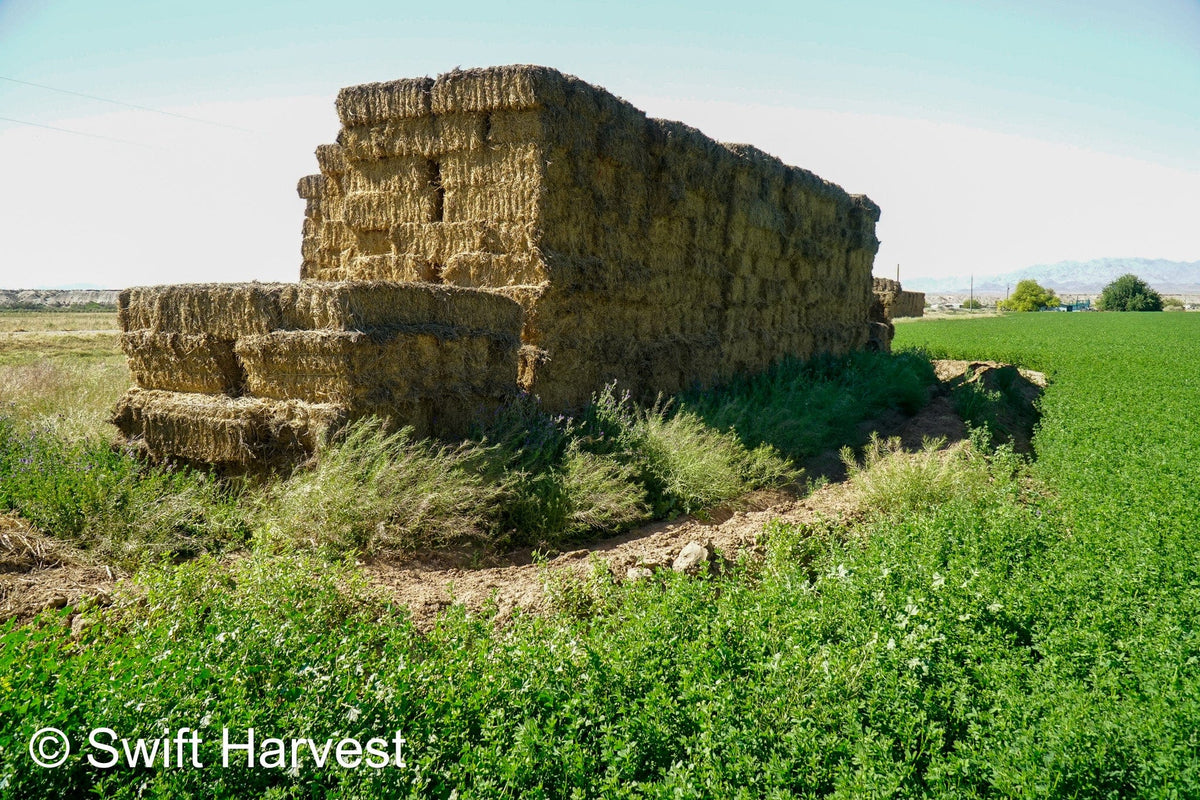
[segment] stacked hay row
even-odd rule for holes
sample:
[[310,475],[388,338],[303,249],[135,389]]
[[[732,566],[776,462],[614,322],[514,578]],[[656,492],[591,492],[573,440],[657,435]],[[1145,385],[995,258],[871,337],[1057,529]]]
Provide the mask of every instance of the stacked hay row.
[[302,460],[350,420],[369,414],[385,417],[395,425],[412,425],[418,434],[462,435],[468,425],[515,391],[522,312],[517,303],[491,294],[421,283],[304,283],[296,284],[244,284],[143,287],[123,291],[118,299],[122,338],[136,384],[119,403],[113,420],[125,436],[157,458],[176,458],[242,468],[290,465]]
[[899,281],[878,277],[873,279],[873,291],[877,301],[883,308],[886,319],[894,319],[904,317],[920,317],[924,315],[925,297],[924,293],[903,290]]
[[312,194],[304,244],[305,276],[326,279],[428,280],[489,289],[516,299],[526,309],[520,382],[552,408],[578,407],[605,381],[616,379],[642,396],[722,380],[737,372],[758,370],[785,356],[844,351],[866,345],[870,332],[871,266],[878,244],[873,231],[880,211],[873,203],[750,147],[721,145],[683,124],[652,119],[612,94],[545,67],[517,66],[447,73],[436,80],[419,79],[352,87],[339,93],[340,143],[318,151],[322,174],[301,181],[302,194]]

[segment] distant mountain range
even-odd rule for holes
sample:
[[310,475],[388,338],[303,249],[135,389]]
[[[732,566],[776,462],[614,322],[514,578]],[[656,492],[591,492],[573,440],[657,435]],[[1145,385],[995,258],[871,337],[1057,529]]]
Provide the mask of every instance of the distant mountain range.
[[45,307],[52,308],[91,304],[116,305],[119,289],[94,289],[60,290],[41,289],[31,290],[14,290],[0,289],[0,308],[32,308]]
[[[1140,277],[1158,291],[1173,294],[1200,294],[1200,261],[1180,262],[1161,259],[1129,258],[1104,258],[1087,261],[1066,261],[1050,264],[1032,266],[1009,273],[994,275],[975,275],[974,290],[977,294],[1003,294],[1021,280],[1031,278],[1059,293],[1080,294],[1099,293],[1109,282],[1123,274],[1132,273]],[[936,294],[966,293],[970,287],[970,275],[962,275],[945,278],[906,278],[901,281],[905,289]]]

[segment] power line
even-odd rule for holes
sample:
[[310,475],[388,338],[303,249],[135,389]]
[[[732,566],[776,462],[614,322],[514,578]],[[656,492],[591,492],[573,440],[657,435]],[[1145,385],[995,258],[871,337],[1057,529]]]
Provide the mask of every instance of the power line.
[[75,96],[97,101],[172,117],[194,122],[250,133],[248,129],[176,113],[88,94],[4,76],[0,76],[0,80],[38,88],[63,94]]
[[4,121],[24,125],[37,127],[74,135],[120,143],[139,147],[154,148],[150,145],[129,140],[89,133],[33,122],[0,116],[0,121]]

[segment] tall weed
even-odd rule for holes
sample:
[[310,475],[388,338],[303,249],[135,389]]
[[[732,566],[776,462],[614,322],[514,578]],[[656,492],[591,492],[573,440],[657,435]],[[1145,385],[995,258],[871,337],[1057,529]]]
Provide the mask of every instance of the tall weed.
[[388,434],[377,420],[367,419],[350,426],[344,440],[321,451],[316,467],[298,472],[269,490],[261,505],[257,542],[271,550],[303,545],[335,555],[350,553],[405,552],[485,539],[491,531],[491,520],[504,488],[488,481],[471,466],[482,456],[475,444],[443,445],[414,440],[410,428]]

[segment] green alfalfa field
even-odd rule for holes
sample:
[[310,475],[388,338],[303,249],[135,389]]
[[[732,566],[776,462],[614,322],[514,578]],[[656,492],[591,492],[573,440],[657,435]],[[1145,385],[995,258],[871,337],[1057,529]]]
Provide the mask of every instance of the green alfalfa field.
[[[848,478],[869,502],[870,513],[797,527],[768,524],[764,551],[698,578],[661,570],[648,580],[614,583],[605,574],[557,586],[554,608],[500,625],[454,606],[426,633],[368,587],[353,563],[328,549],[280,544],[298,493],[337,486],[332,479],[267,492],[214,487],[199,476],[155,473],[11,413],[5,432],[3,503],[77,546],[120,556],[122,541],[158,542],[167,558],[133,567],[139,592],[105,607],[67,608],[0,629],[0,796],[431,797],[1192,797],[1200,795],[1200,550],[1200,371],[1200,314],[1018,314],[978,319],[898,323],[895,356],[791,366],[768,382],[746,383],[727,396],[682,398],[672,411],[636,410],[611,396],[577,424],[524,418],[525,439],[499,447],[504,464],[527,478],[504,499],[479,497],[480,508],[558,509],[565,526],[578,519],[585,496],[604,496],[615,526],[624,511],[658,516],[713,500],[683,475],[725,475],[726,492],[780,480],[805,441],[784,419],[783,397],[808,430],[822,425],[810,406],[858,397],[903,409],[926,378],[928,356],[1007,361],[1043,371],[1049,378],[1030,460],[988,438],[1002,391],[972,390],[955,401],[981,432],[951,452],[888,456],[886,447],[867,448]],[[317,767],[312,756],[220,764],[223,730],[242,741],[251,726],[263,737],[364,740],[403,732],[406,762],[381,768]],[[84,761],[89,731],[102,726],[129,740],[198,728],[202,768],[93,767]],[[65,731],[75,751],[58,769],[35,767],[28,749],[33,733],[49,726]],[[464,477],[493,455],[425,450],[414,471],[424,475],[451,461],[465,491],[485,491]],[[373,468],[414,456],[413,443],[369,444]],[[678,457],[684,442],[724,454],[720,464]],[[69,495],[91,492],[89,503],[49,502],[48,485]],[[88,621],[73,632],[62,622],[80,615]]]

